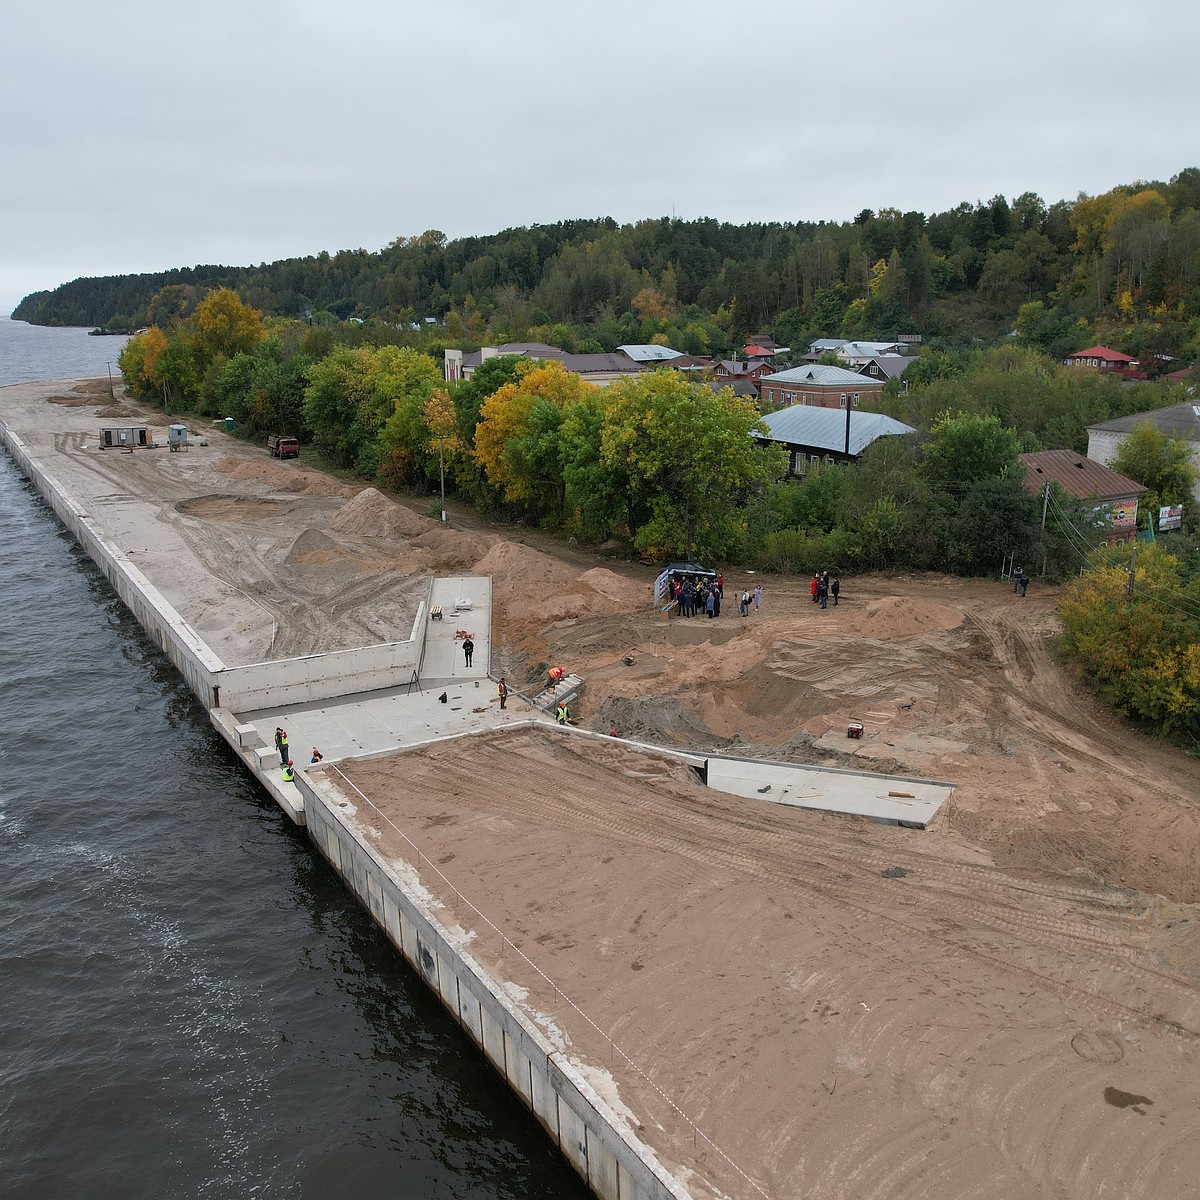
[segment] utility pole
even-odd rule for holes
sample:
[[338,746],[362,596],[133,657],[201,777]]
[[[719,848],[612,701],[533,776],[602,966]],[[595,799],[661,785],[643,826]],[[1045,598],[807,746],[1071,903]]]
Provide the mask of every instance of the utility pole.
[[111,361],[107,361],[109,388],[110,398],[115,399],[113,388],[113,384],[111,366]]
[[1048,480],[1044,483],[1043,494],[1043,509],[1042,514],[1041,527],[1044,533],[1046,524],[1048,503],[1050,488],[1050,481]]
[[1131,605],[1133,597],[1135,577],[1135,568],[1137,548],[1136,540],[1133,545],[1126,589],[1126,597],[1127,605]]

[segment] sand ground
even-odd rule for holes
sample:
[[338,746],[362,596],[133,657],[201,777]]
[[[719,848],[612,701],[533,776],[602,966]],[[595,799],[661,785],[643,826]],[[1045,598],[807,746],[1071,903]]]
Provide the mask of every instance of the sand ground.
[[[494,668],[533,690],[552,661],[587,679],[577,714],[586,727],[667,744],[953,780],[959,788],[934,829],[919,833],[722,797],[616,741],[576,745],[523,733],[346,769],[379,808],[370,816],[385,852],[400,827],[451,882],[421,878],[444,902],[445,921],[476,931],[472,950],[526,997],[525,1003],[644,1128],[642,1136],[703,1195],[798,1197],[1200,1196],[1200,762],[1115,720],[1054,659],[1055,591],[1035,584],[1023,600],[1001,584],[930,576],[843,578],[842,604],[822,612],[810,603],[806,580],[730,574],[726,590],[764,584],[764,610],[743,620],[729,603],[718,620],[665,621],[649,608],[653,569],[558,545],[532,531],[500,530],[455,509],[449,530],[424,516],[425,502],[398,503],[216,433],[190,453],[95,451],[107,387],[81,383],[0,389],[0,419],[55,456],[56,471],[85,485],[118,540],[226,662],[251,661],[405,636],[429,573],[476,570],[494,575]],[[508,946],[462,902],[464,895],[512,940]],[[202,573],[222,581],[221,598],[194,582]],[[867,726],[861,743],[844,737],[849,718]],[[695,1136],[663,1094],[700,1127]]]

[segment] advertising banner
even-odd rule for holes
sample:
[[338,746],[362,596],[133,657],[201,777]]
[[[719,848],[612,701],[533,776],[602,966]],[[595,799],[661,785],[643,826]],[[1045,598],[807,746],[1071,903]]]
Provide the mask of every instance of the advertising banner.
[[1159,531],[1163,531],[1180,528],[1182,523],[1183,505],[1165,506],[1159,509],[1158,525]]

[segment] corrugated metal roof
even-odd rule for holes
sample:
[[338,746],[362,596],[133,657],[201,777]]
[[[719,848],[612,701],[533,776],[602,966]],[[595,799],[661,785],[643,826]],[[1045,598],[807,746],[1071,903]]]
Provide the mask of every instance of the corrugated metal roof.
[[616,348],[635,362],[663,361],[674,358],[681,357],[681,353],[668,347],[652,344],[636,344],[632,345],[622,345]]
[[[769,439],[790,445],[810,447],[841,453],[845,451],[847,410],[801,405],[794,405],[765,415],[762,419],[770,429]],[[914,433],[914,428],[883,414],[850,410],[850,454],[860,454],[879,437]]]
[[798,384],[809,383],[815,386],[845,386],[862,389],[864,377],[853,371],[843,368],[820,364],[810,364],[804,366],[765,376],[763,382],[793,383]]
[[1200,443],[1200,406],[1189,401],[1116,419],[1086,427],[1091,431],[1129,433],[1141,422],[1150,422],[1168,436]]
[[1072,498],[1079,500],[1097,499],[1104,500],[1136,496],[1147,490],[1145,486],[1071,450],[1052,450],[1019,454],[1019,460],[1028,466],[1024,480],[1027,490],[1038,494],[1046,480],[1051,480],[1063,487]]

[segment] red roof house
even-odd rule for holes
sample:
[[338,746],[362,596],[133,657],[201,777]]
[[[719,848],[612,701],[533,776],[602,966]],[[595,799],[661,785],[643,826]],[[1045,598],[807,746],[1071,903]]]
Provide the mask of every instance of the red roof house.
[[1145,373],[1139,370],[1140,363],[1130,356],[1106,347],[1095,346],[1067,356],[1063,361],[1065,365],[1089,367],[1107,373],[1117,374],[1130,378],[1145,379]]

